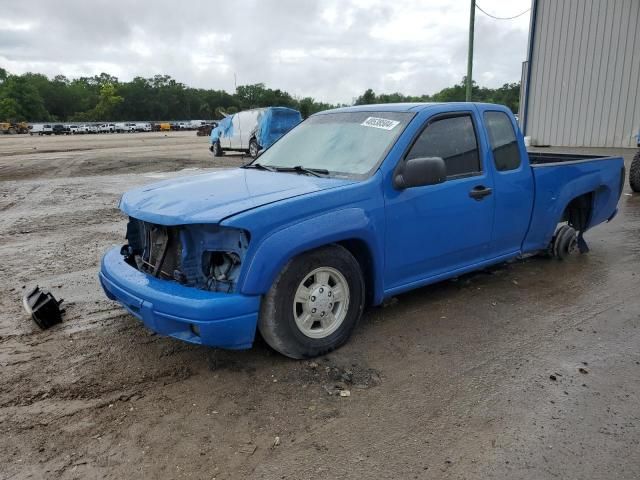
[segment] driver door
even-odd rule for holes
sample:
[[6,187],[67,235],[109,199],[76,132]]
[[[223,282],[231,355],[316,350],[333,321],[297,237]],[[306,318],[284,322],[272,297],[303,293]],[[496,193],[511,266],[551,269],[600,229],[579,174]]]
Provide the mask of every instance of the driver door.
[[385,290],[409,288],[414,284],[428,283],[428,279],[459,270],[489,258],[494,211],[493,178],[483,161],[476,127],[478,123],[475,111],[463,111],[437,115],[429,118],[403,159],[426,157],[440,157],[444,159],[448,176],[444,183],[407,188],[403,190],[392,189],[387,194],[385,213],[386,218],[385,267]]

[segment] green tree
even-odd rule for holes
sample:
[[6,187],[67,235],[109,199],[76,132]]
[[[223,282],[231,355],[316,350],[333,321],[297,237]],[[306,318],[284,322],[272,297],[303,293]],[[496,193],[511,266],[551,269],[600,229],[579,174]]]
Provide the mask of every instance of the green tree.
[[94,119],[113,119],[113,114],[118,106],[123,102],[123,97],[116,94],[116,89],[114,85],[110,83],[105,83],[100,88],[100,96],[97,104],[93,109],[91,113]]
[[372,89],[367,89],[364,93],[364,94],[357,98],[355,102],[355,105],[360,105],[373,104],[377,103],[376,95]]
[[9,75],[5,81],[3,81],[0,91],[0,120],[11,121],[18,121],[49,120],[49,115],[45,108],[43,99],[36,88],[25,78],[20,76]]

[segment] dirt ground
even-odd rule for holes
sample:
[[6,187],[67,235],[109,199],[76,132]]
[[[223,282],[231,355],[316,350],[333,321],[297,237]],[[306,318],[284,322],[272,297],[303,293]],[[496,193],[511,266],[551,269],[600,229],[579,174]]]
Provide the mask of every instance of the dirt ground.
[[[96,276],[101,252],[123,241],[125,221],[116,208],[119,195],[130,187],[201,169],[241,164],[239,156],[213,161],[206,149],[208,139],[185,133],[43,138],[23,136],[0,137],[0,479],[254,478],[259,479],[377,478],[410,479],[638,479],[640,475],[640,197],[625,189],[617,219],[586,234],[592,253],[564,262],[530,258],[398,296],[383,307],[368,310],[349,345],[315,362],[292,361],[272,352],[259,340],[252,350],[233,352],[199,347],[154,335],[102,294]],[[66,300],[65,322],[45,332],[39,331],[21,308],[21,295],[36,283]],[[351,391],[349,398],[333,394],[336,385]]]

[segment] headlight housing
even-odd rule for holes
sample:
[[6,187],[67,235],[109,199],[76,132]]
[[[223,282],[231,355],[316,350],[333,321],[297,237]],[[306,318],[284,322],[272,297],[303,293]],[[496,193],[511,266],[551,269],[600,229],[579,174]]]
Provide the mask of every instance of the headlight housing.
[[154,276],[205,290],[231,293],[236,291],[237,283],[249,243],[249,233],[240,229],[221,227],[217,225],[196,225],[164,226],[141,221],[131,217],[127,227],[127,236],[128,244],[122,247],[121,251],[127,263],[141,271]]

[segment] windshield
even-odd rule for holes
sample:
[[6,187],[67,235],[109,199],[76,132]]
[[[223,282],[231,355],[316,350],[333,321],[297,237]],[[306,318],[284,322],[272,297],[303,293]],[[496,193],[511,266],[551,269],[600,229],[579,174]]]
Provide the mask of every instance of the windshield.
[[309,118],[292,130],[262,154],[256,163],[271,167],[290,167],[301,166],[308,169],[319,169],[338,174],[361,175],[369,173],[379,162],[398,137],[412,117],[414,113],[400,112],[349,112],[317,115]]

